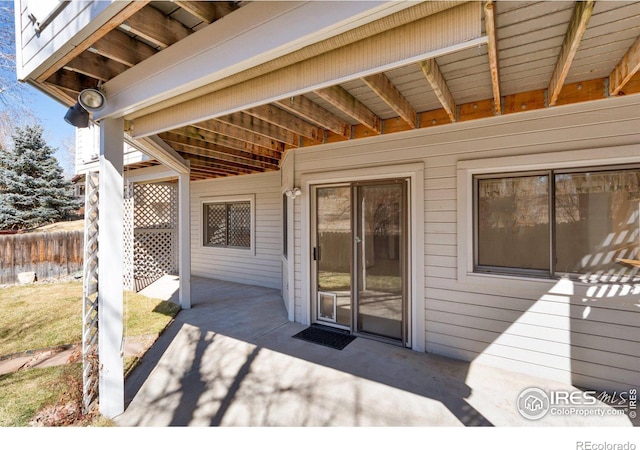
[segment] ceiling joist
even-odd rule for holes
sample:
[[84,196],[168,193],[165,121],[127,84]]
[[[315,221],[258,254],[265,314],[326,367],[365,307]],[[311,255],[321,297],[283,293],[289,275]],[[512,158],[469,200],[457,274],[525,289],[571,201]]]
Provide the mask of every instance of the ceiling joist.
[[452,122],[456,122],[456,103],[436,62],[433,58],[419,63],[421,69],[423,74],[431,86],[433,90],[446,112]]
[[386,75],[380,73],[363,78],[363,81],[399,115],[411,128],[417,128],[418,124],[417,113],[411,105]]
[[263,120],[286,130],[317,142],[322,142],[324,138],[324,132],[321,128],[303,120],[296,116],[273,105],[264,105],[245,110],[246,113],[256,118]]
[[118,62],[129,67],[131,67],[152,56],[157,53],[156,49],[142,42],[131,37],[122,31],[115,29],[108,33],[101,39],[92,44],[88,50]]
[[224,122],[214,119],[208,120],[194,124],[195,127],[237,140],[279,153],[284,152],[284,144],[276,140]]
[[126,31],[133,33],[142,38],[163,49],[166,48],[191,34],[191,30],[178,21],[171,18],[165,15],[160,11],[150,6],[147,6],[136,14],[131,16],[121,24],[121,28]]
[[377,134],[382,134],[382,120],[368,108],[343,88],[339,86],[334,86],[314,91],[318,95],[372,131]]
[[586,0],[584,1],[576,1],[574,8],[572,17],[562,45],[558,59],[548,88],[549,106],[555,105],[572,63],[590,19],[595,5],[595,0]]
[[639,37],[616,66],[609,76],[609,95],[613,96],[619,94],[625,86],[638,71],[640,68],[640,37]]
[[349,138],[351,137],[351,125],[345,121],[310,100],[304,96],[296,96],[289,99],[275,102],[277,106],[299,116],[308,121],[339,135]]
[[220,117],[217,120],[252,132],[278,141],[284,144],[295,146],[299,146],[299,136],[288,130],[284,129],[245,113],[240,112]]
[[209,24],[210,24],[230,13],[238,7],[234,2],[226,1],[207,2],[203,1],[174,1],[174,3],[192,15]]
[[494,1],[489,0],[484,3],[484,8],[485,26],[488,39],[488,52],[494,102],[495,115],[500,115],[502,111],[500,87],[499,68],[499,64],[497,44],[495,9]]

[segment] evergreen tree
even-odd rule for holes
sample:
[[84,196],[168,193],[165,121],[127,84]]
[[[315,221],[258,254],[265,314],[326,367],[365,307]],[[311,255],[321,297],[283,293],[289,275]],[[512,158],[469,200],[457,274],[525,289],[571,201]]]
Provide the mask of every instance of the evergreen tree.
[[54,150],[46,144],[42,136],[42,128],[38,126],[26,126],[16,130],[13,136],[13,150],[0,149],[0,229],[26,229],[40,226],[44,224],[67,219],[80,207],[80,202],[74,198],[71,183],[63,179],[63,172],[54,155]]

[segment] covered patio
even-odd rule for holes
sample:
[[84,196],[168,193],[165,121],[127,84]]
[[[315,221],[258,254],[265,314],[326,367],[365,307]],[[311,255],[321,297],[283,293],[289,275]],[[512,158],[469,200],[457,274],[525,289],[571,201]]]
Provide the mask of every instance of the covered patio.
[[[547,416],[537,421],[527,420],[520,415],[516,406],[517,397],[525,388],[536,387],[547,390],[578,390],[570,385],[434,355],[421,353],[369,339],[357,338],[341,351],[293,338],[305,325],[289,321],[278,290],[198,277],[192,279],[192,308],[180,312],[176,319],[144,357],[141,364],[125,382],[125,412],[113,420],[120,426],[152,427],[177,426],[336,426],[341,427],[364,426],[564,426],[633,426],[628,416]],[[178,286],[176,277],[165,277],[147,288],[147,293],[169,299]]]

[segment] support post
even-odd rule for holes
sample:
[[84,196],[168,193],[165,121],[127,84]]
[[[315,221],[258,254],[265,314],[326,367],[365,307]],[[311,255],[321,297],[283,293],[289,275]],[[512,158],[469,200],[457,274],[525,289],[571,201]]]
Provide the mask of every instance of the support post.
[[124,259],[123,236],[123,137],[124,123],[121,119],[104,119],[100,124],[100,149],[99,170],[100,174],[99,195],[99,259],[100,263],[99,278],[99,362],[101,367],[99,385],[99,409],[101,414],[108,418],[113,418],[124,411],[123,334],[123,294],[124,282],[123,271]]
[[191,309],[191,292],[190,281],[191,275],[190,220],[190,173],[179,173],[179,184],[178,188],[179,192],[178,206],[179,210],[178,219],[179,223],[178,228],[179,270],[179,298],[181,309]]

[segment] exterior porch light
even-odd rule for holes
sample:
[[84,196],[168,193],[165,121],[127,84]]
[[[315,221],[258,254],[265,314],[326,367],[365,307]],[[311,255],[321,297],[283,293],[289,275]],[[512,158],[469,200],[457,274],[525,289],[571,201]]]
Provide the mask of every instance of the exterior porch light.
[[294,199],[302,195],[300,188],[296,187],[295,188],[285,191],[285,195],[289,198],[293,198]]
[[91,89],[85,89],[80,92],[78,99],[79,104],[87,111],[92,112],[99,111],[105,106],[106,102],[106,98],[102,92],[98,89],[89,88]]
[[70,107],[64,117],[64,120],[71,125],[77,128],[87,128],[89,123],[89,115],[87,111],[77,102],[74,106]]

